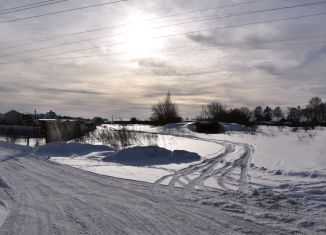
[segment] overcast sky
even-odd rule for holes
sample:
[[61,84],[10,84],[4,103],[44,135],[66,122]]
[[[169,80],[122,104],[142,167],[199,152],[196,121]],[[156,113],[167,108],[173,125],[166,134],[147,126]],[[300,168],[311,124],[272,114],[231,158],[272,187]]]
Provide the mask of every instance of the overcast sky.
[[[89,117],[97,116],[129,118],[133,116],[140,118],[150,117],[150,107],[170,90],[173,98],[179,105],[183,117],[193,117],[198,115],[202,104],[218,101],[230,107],[266,105],[275,106],[303,105],[314,95],[326,100],[326,15],[298,18],[273,22],[268,21],[318,13],[326,13],[326,1],[316,0],[267,0],[263,1],[243,0],[226,1],[216,0],[132,0],[80,10],[11,22],[4,21],[96,4],[110,2],[110,0],[69,0],[59,3],[5,14],[1,10],[32,3],[40,2],[41,0],[8,0],[0,2],[0,114],[13,108],[23,112],[45,112],[51,109],[60,114]],[[319,1],[321,4],[239,15],[239,13],[259,10],[300,5]],[[246,1],[248,4],[217,8],[218,7]]]

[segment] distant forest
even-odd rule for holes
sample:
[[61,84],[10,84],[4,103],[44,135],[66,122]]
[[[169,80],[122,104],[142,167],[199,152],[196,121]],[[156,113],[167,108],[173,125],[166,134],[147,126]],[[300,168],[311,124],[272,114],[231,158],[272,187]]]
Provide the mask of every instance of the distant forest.
[[252,122],[283,122],[285,121],[295,123],[319,123],[326,122],[326,102],[322,102],[321,97],[314,97],[309,100],[307,105],[304,107],[296,106],[298,107],[289,107],[284,112],[281,107],[278,106],[273,108],[268,106],[264,107],[258,106],[252,110],[246,107],[228,109],[222,104],[217,102],[213,102],[205,106],[203,106],[201,114],[198,118],[201,119],[206,119],[224,122],[234,122],[246,124]]
[[[220,122],[224,122],[246,124],[280,124],[285,123],[297,125],[320,125],[326,123],[326,102],[323,102],[320,97],[314,97],[309,100],[307,105],[304,107],[296,106],[298,107],[289,107],[285,110],[278,106],[274,107],[265,106],[267,107],[258,106],[252,110],[247,107],[233,108],[228,108],[224,105],[218,102],[212,102],[206,105],[203,105],[201,113],[197,116],[196,120],[208,120]],[[182,121],[182,119],[179,114],[177,105],[172,101],[170,92],[164,99],[158,103],[152,106],[152,115],[150,119],[153,122],[159,125]]]

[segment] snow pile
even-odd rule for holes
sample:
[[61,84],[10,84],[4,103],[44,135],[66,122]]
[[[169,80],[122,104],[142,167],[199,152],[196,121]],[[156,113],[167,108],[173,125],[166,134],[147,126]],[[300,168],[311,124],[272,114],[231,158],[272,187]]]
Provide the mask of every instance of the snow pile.
[[15,144],[2,141],[0,141],[0,155],[5,155],[3,154],[11,153],[12,155],[23,152],[26,153],[32,151],[32,148],[25,146]]
[[178,164],[198,161],[202,158],[198,154],[181,150],[177,150],[171,151],[164,148],[161,148],[157,146],[145,146],[143,147],[134,147],[125,149],[117,152],[109,156],[102,159],[104,161],[117,163],[125,165],[140,166],[161,165],[165,165],[174,163]]
[[247,129],[245,126],[235,123],[220,123],[223,132],[243,132],[248,131],[248,127]]
[[168,124],[162,127],[158,127],[156,128],[156,132],[170,134],[191,134],[191,132],[196,131],[196,127],[194,122],[184,122],[182,123],[174,123]]
[[[193,132],[197,132],[197,130],[195,122],[187,122],[185,123],[174,123],[166,125],[162,128],[165,132],[182,134],[190,134]],[[243,125],[242,125],[235,123],[223,123],[221,122],[216,125],[219,125],[219,132],[223,133],[228,132],[244,132],[248,131],[248,128]],[[209,123],[210,123],[210,121],[206,121]]]
[[90,154],[98,152],[104,152],[113,151],[111,147],[103,145],[98,145],[86,144],[70,142],[71,143],[61,142],[53,142],[40,147],[33,153],[38,156],[55,157],[64,157],[77,156],[81,156]]
[[168,124],[163,127],[163,128],[168,129],[178,129],[184,126],[186,124],[184,123],[170,123],[172,124]]

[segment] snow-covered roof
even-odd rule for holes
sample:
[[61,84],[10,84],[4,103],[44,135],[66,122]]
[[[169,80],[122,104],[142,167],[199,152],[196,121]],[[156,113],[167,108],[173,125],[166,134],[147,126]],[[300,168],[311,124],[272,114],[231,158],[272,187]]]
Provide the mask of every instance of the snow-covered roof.
[[255,122],[256,120],[257,119],[253,116],[252,115],[249,119],[249,122]]
[[48,119],[57,118],[57,114],[51,110],[45,114],[44,117],[46,119]]
[[306,117],[302,117],[299,122],[301,123],[308,122],[308,119]]
[[281,117],[273,117],[271,121],[274,122],[279,122],[283,120],[285,118]]
[[57,121],[57,119],[48,119],[45,118],[41,119],[37,119],[40,121]]

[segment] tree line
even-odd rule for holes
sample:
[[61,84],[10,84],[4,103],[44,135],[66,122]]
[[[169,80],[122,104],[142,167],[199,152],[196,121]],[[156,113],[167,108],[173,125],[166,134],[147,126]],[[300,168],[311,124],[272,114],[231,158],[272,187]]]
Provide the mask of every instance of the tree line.
[[[212,102],[206,105],[203,105],[200,115],[198,115],[197,120],[209,120],[223,122],[246,124],[255,124],[273,122],[273,123],[290,122],[293,124],[312,124],[314,125],[326,123],[326,102],[323,102],[320,97],[314,97],[310,99],[305,107],[298,106],[294,107],[289,107],[284,111],[279,105],[273,108],[268,106],[264,107],[258,106],[253,109],[246,107],[234,108],[230,108],[218,102]],[[165,98],[152,106],[152,114],[150,120],[156,124],[163,125],[183,121],[179,114],[178,106],[172,100],[170,92],[169,91]]]

